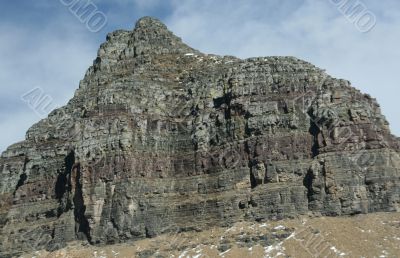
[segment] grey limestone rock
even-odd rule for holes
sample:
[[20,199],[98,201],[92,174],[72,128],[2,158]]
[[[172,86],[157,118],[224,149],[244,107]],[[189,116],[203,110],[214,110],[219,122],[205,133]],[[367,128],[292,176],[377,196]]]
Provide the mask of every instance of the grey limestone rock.
[[163,233],[205,229],[211,226],[226,226],[240,220],[263,220],[289,218],[302,214],[345,215],[382,211],[400,211],[400,176],[399,139],[392,135],[375,99],[353,88],[348,81],[333,78],[312,64],[293,57],[265,57],[245,59],[204,54],[186,45],[155,18],[146,17],[138,21],[133,31],[118,31],[108,34],[106,42],[99,49],[97,58],[87,72],[74,96],[67,105],[52,112],[49,117],[29,128],[24,141],[10,146],[0,157],[0,257],[7,257],[38,249],[52,250],[63,247],[71,241],[80,240],[95,244],[109,244],[150,237]]

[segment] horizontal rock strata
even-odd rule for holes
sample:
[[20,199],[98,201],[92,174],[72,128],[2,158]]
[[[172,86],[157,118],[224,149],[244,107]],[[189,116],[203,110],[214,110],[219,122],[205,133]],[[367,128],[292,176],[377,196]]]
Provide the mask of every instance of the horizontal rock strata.
[[2,155],[0,161],[0,258],[41,249],[54,250],[64,247],[69,241],[82,240],[94,244],[109,244],[155,236],[163,233],[205,229],[211,226],[227,226],[240,220],[257,221],[286,218],[309,213],[333,216],[384,211],[400,211],[400,173],[399,140],[390,133],[388,123],[382,115],[376,100],[352,87],[348,81],[333,78],[313,65],[293,57],[267,57],[246,59],[204,54],[187,46],[156,19],[145,17],[138,21],[133,31],[117,31],[110,33],[73,97],[66,106],[56,110],[28,130],[25,141],[10,146]]

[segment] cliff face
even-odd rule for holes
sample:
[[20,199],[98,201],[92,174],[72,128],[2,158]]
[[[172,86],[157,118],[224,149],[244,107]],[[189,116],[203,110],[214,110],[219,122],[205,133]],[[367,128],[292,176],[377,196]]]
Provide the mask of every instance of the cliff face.
[[12,145],[2,155],[0,161],[1,180],[0,185],[0,257],[41,249],[58,249],[75,240],[83,240],[95,244],[107,244],[154,236],[167,232],[205,229],[211,226],[225,226],[241,220],[258,221],[291,217],[301,214],[343,215],[381,211],[400,211],[400,175],[399,140],[390,134],[388,125],[375,100],[351,87],[348,81],[335,79],[310,63],[291,57],[275,57],[242,59],[203,54],[187,46],[158,20],[146,17],[138,21],[133,31],[117,31],[109,34],[99,50],[97,58],[86,74],[72,100],[29,129],[25,141]]

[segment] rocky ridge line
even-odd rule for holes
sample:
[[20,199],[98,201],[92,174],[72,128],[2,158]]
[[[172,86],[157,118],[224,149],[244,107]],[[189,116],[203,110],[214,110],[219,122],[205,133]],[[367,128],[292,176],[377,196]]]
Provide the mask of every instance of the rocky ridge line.
[[0,185],[0,257],[7,257],[41,249],[54,250],[64,247],[68,242],[80,240],[95,244],[110,244],[156,236],[163,233],[202,230],[215,226],[228,226],[239,221],[262,221],[295,217],[304,214],[313,214],[334,216],[383,211],[400,211],[400,177],[399,140],[392,135],[375,99],[353,88],[348,81],[335,79],[310,63],[291,57],[263,57],[244,60],[229,56],[206,55],[187,46],[157,19],[146,17],[139,20],[132,31],[121,30],[108,34],[106,42],[99,49],[97,58],[87,72],[74,96],[67,105],[55,111],[28,130],[25,141],[10,146],[0,157],[1,180]]

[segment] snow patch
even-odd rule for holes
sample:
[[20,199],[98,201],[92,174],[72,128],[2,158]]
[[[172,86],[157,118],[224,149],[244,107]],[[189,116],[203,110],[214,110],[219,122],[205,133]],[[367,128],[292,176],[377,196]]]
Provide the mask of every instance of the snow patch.
[[281,230],[285,229],[285,227],[281,225],[277,226],[273,229],[277,230]]
[[230,249],[227,250],[219,254],[221,257],[225,257],[223,256],[230,251],[232,250]]
[[347,254],[345,253],[340,251],[334,246],[333,245],[330,249],[334,252],[339,256],[344,256]]
[[185,250],[178,258],[184,258],[188,251]]
[[[283,243],[282,242],[276,245],[269,246],[264,248],[264,252],[265,254],[264,258],[269,258],[276,257],[280,255],[284,255],[283,250],[284,252],[284,248],[282,246]],[[277,251],[277,252],[273,257],[271,253],[272,252],[274,252],[272,251]]]

